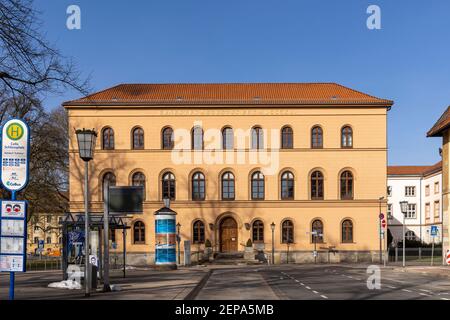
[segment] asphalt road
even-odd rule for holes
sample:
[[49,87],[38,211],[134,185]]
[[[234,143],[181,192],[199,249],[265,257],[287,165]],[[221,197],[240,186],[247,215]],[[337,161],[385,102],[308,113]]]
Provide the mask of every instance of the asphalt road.
[[240,268],[232,269],[216,270],[212,273],[209,279],[199,291],[196,297],[197,300],[244,300],[248,299],[265,300],[279,299],[284,300],[375,300],[379,299],[388,300],[450,300],[450,278],[442,277],[441,275],[403,272],[390,269],[381,269],[380,288],[369,289],[367,282],[371,274],[367,274],[367,267],[339,266],[320,265],[316,266],[305,266],[297,265],[293,266]]

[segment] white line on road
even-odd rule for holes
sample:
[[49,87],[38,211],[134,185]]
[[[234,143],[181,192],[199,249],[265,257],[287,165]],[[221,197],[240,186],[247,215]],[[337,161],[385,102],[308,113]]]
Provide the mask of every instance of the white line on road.
[[403,289],[401,290],[407,292],[411,293],[412,291],[407,289]]
[[397,287],[391,286],[388,285],[387,287],[391,289],[397,289]]
[[299,280],[295,279],[295,282],[299,283]]
[[302,285],[300,286],[305,286],[305,284],[303,283],[299,283]]
[[310,290],[312,289],[308,286],[306,286],[306,289]]
[[327,299],[328,299],[328,297],[324,295],[321,295],[322,298]]
[[423,293],[418,293],[423,296],[427,296],[430,297],[430,295]]
[[318,294],[318,292],[314,290],[313,289],[313,293]]
[[429,293],[432,293],[432,291],[423,289],[418,289],[421,291]]
[[448,300],[446,301],[450,300],[450,299],[446,298],[441,298],[441,300]]

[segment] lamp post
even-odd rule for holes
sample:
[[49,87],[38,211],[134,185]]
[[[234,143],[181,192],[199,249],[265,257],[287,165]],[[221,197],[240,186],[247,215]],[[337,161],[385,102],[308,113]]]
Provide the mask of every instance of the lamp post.
[[401,201],[400,204],[401,211],[403,215],[403,257],[403,267],[407,266],[406,265],[406,259],[405,255],[406,247],[406,216],[408,208],[408,202],[406,201]]
[[272,265],[274,265],[274,255],[275,251],[274,246],[274,238],[275,224],[273,221],[271,225],[272,237],[272,255],[271,259],[272,261]]
[[177,251],[178,255],[177,255],[178,257],[178,265],[180,265],[181,261],[180,248],[180,244],[181,240],[180,233],[181,224],[178,222],[176,226],[177,228],[177,245],[178,253]]
[[85,165],[84,190],[84,197],[85,219],[85,269],[84,273],[85,283],[85,296],[90,296],[91,276],[90,263],[89,259],[90,249],[90,230],[89,201],[88,165],[89,161],[93,160],[95,148],[97,134],[94,130],[84,129],[80,129],[75,132],[76,133],[80,158],[84,161]]

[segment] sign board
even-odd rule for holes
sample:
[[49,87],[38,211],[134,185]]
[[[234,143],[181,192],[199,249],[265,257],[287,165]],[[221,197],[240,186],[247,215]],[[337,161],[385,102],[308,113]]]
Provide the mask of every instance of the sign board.
[[431,226],[431,229],[430,234],[432,237],[436,237],[438,234],[438,227],[436,226]]
[[447,266],[448,265],[450,265],[450,250],[447,250],[446,259]]
[[134,186],[118,187],[114,186],[109,188],[109,201],[108,206],[110,214],[134,214],[143,213],[143,194],[144,188],[141,186]]
[[386,221],[384,218],[381,222],[381,225],[383,229],[385,229],[387,225]]
[[2,201],[0,205],[1,210],[0,215],[0,272],[25,272],[26,260],[26,238],[27,234],[26,225],[26,211],[27,203],[24,201]]
[[383,220],[385,217],[383,213],[380,213],[379,218],[381,220]]
[[13,192],[19,191],[25,188],[28,182],[28,162],[30,149],[29,144],[29,129],[26,123],[18,119],[12,119],[5,123],[2,129],[1,144],[1,155],[0,159],[1,163],[1,182],[6,189]]

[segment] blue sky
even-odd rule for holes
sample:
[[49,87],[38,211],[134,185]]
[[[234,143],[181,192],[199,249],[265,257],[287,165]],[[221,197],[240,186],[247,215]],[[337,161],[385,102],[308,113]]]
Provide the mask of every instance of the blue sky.
[[[427,139],[426,133],[450,103],[450,0],[413,1],[409,0],[384,1],[376,0],[225,0],[131,0],[125,1],[89,0],[35,0],[35,6],[42,12],[43,28],[49,40],[67,56],[73,57],[84,74],[91,75],[93,89],[100,90],[121,83],[224,82],[336,82],[373,95],[394,100],[395,104],[389,115],[389,164],[432,164],[440,160],[438,150],[441,143],[439,138]],[[80,5],[81,10],[82,30],[68,30],[66,26],[66,8],[72,4]],[[382,30],[370,30],[366,27],[367,7],[372,4],[380,5],[382,16]],[[68,92],[61,96],[48,96],[45,102],[49,109],[63,102],[80,96],[75,92]]]

